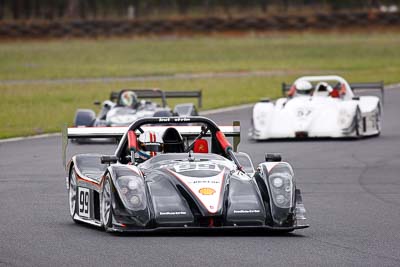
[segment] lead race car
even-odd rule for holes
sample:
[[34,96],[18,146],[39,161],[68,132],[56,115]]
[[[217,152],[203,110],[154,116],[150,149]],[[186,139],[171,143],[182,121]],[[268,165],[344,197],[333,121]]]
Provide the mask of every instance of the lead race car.
[[[173,111],[167,104],[166,98],[197,98],[199,107],[201,108],[202,101],[202,95],[201,91],[164,91],[157,89],[123,89],[118,92],[112,92],[109,100],[105,100],[101,105],[101,109],[97,116],[93,110],[89,109],[78,109],[74,118],[74,127],[93,127],[116,126],[127,126],[139,118],[148,117],[191,116],[198,116],[197,107],[192,103],[187,103],[177,104]],[[148,100],[150,99],[161,99],[160,103]],[[101,102],[95,101],[96,106]]]
[[[383,95],[383,83],[356,83],[350,84],[340,76],[305,76],[298,79],[291,85],[282,84],[282,91],[288,95],[273,102],[269,100],[262,100],[253,107],[252,126],[249,132],[249,137],[254,140],[263,140],[275,138],[303,138],[308,137],[357,138],[367,136],[378,136],[381,132],[381,122]],[[379,96],[356,96],[353,91],[361,89],[366,90],[377,89],[381,91],[382,102]]]
[[[122,137],[114,155],[88,154],[76,154],[66,165],[67,176],[66,180],[69,199],[69,211],[73,220],[105,228],[106,231],[129,232],[139,232],[181,229],[191,230],[208,229],[220,230],[227,229],[264,229],[283,232],[287,232],[308,227],[306,220],[306,211],[302,202],[301,192],[296,186],[293,169],[290,164],[281,161],[280,156],[271,154],[266,156],[266,160],[255,169],[249,156],[245,153],[236,151],[240,138],[240,125],[218,127],[212,120],[202,117],[167,117],[165,118],[143,118],[126,127],[68,128],[63,135],[64,153],[69,138]],[[144,160],[139,152],[144,151],[153,155]],[[229,142],[227,137],[233,137],[233,147]]]

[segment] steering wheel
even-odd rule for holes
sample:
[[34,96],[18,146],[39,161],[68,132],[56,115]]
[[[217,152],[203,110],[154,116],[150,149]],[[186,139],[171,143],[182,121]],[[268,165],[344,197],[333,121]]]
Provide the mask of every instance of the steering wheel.
[[340,90],[341,88],[341,83],[339,82],[332,88],[335,90]]

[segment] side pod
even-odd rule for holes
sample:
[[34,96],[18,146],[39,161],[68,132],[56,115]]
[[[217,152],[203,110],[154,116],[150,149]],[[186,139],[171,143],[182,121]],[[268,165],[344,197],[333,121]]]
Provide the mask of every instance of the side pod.
[[115,189],[112,202],[114,219],[117,223],[121,223],[138,227],[145,227],[149,222],[151,218],[148,201],[148,195],[142,174],[136,166],[130,165],[114,165],[107,168],[112,182]]
[[[295,179],[293,170],[290,164],[286,162],[266,162],[259,165],[258,166],[256,174],[256,178],[261,179],[266,187],[269,199],[271,215],[274,226],[282,227],[293,226],[302,226],[305,222],[305,209],[302,200],[300,190],[296,189]],[[302,225],[298,225],[297,218],[301,220]]]

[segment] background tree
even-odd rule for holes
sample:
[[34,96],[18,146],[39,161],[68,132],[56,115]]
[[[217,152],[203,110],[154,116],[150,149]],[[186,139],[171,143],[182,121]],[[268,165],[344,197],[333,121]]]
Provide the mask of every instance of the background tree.
[[79,15],[79,0],[67,0],[66,17],[71,18],[77,18]]

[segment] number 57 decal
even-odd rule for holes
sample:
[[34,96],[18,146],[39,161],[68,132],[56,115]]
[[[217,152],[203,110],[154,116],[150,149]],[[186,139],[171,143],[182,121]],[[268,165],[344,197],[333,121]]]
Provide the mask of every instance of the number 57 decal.
[[90,216],[90,203],[89,205],[90,197],[90,190],[86,188],[80,187],[78,187],[78,194],[79,200],[78,198],[79,208],[78,210],[79,216],[89,218]]

